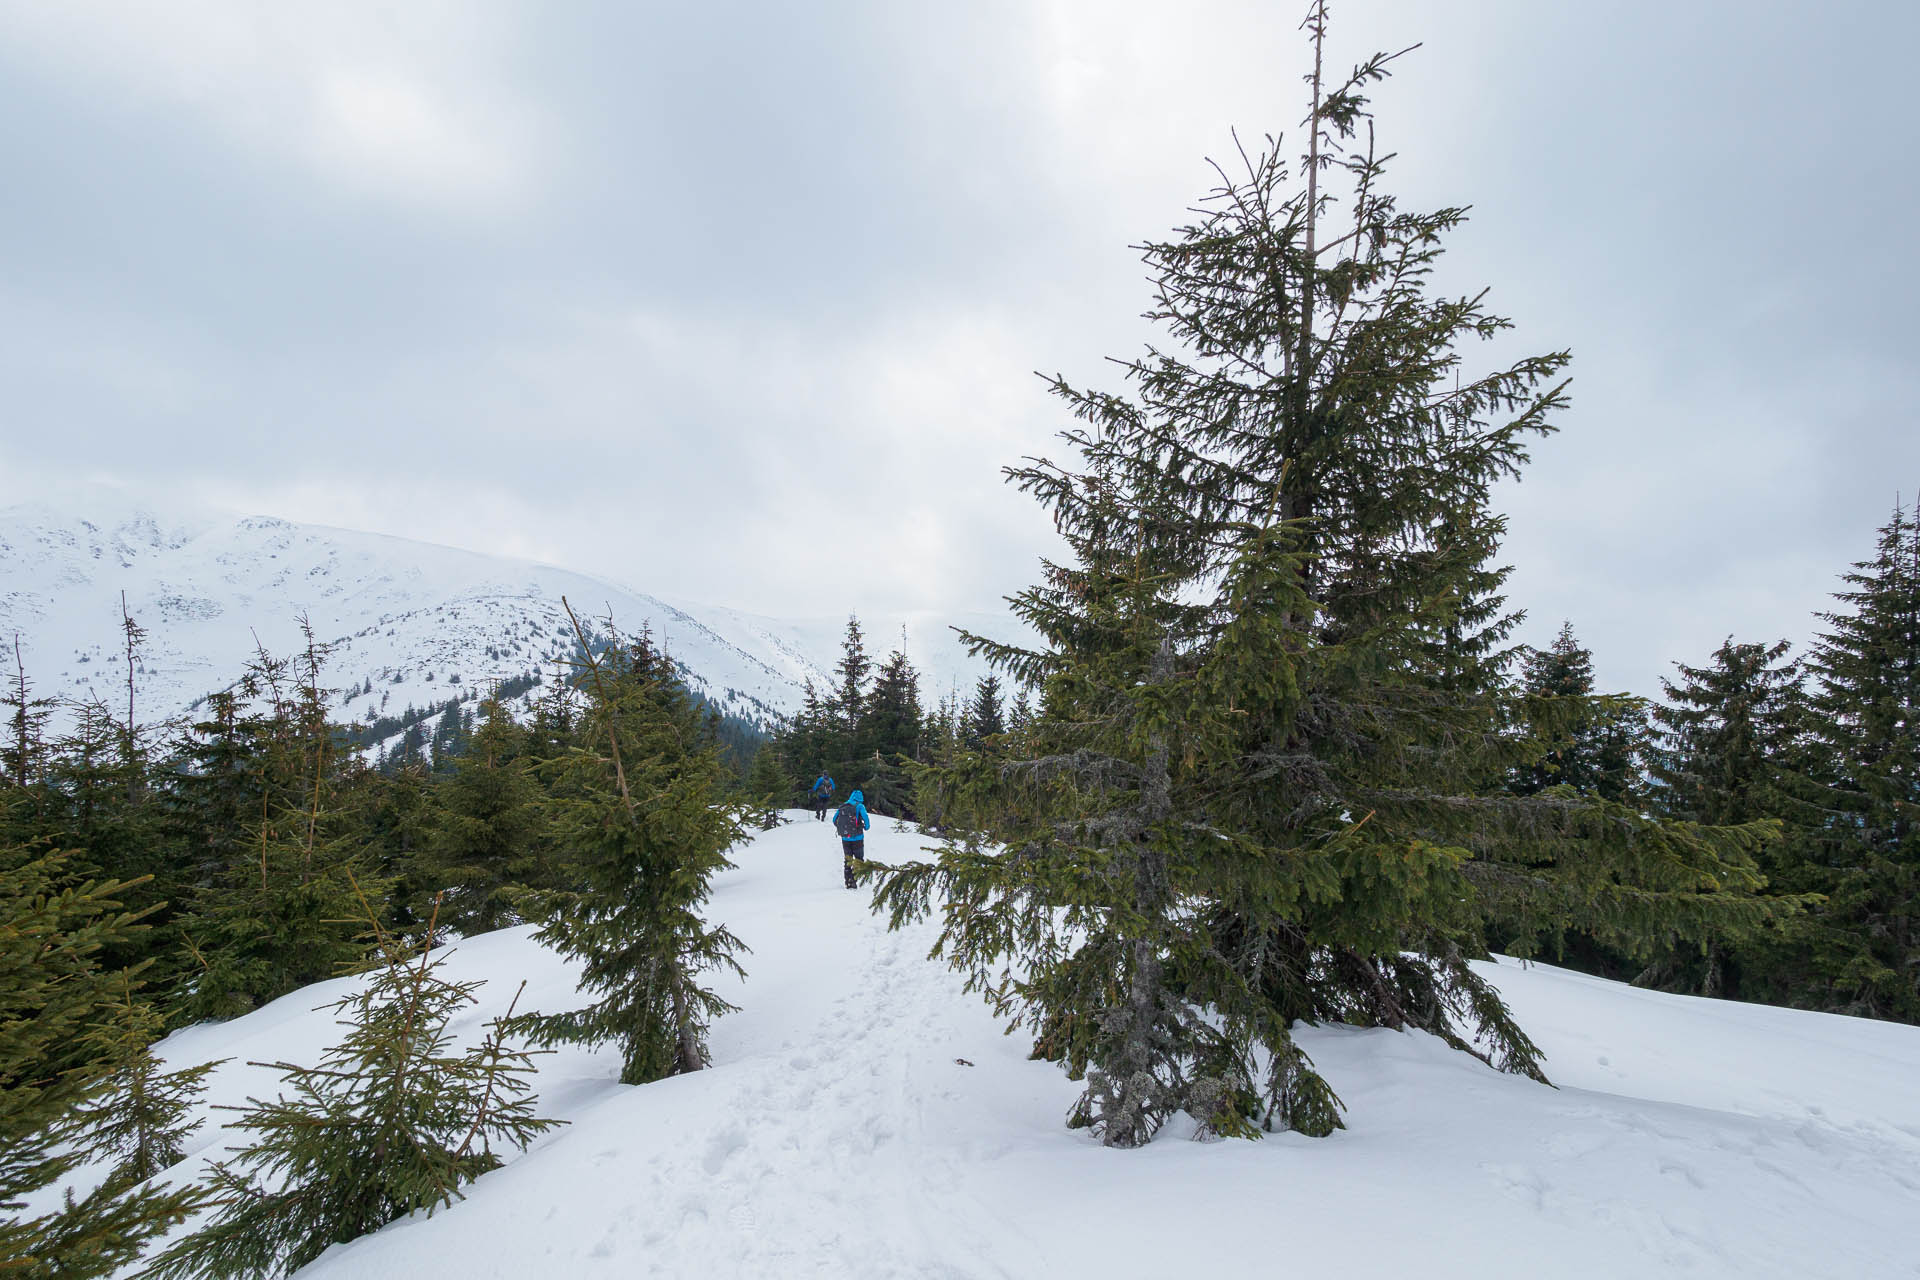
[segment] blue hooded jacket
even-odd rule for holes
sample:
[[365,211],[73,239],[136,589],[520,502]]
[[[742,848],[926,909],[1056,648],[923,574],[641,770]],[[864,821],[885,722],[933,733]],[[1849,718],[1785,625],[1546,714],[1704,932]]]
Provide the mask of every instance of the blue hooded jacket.
[[847,802],[853,805],[860,819],[861,825],[861,832],[850,837],[842,837],[843,839],[858,842],[864,842],[864,833],[871,825],[869,816],[863,801],[863,792],[857,789],[852,791]]

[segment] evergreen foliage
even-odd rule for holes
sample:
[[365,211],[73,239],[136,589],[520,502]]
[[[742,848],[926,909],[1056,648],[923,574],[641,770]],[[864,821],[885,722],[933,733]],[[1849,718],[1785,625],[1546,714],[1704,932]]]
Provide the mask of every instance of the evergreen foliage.
[[918,674],[902,650],[894,650],[879,668],[872,689],[865,699],[863,720],[859,727],[858,739],[884,760],[912,759],[919,749],[924,717],[920,699]]
[[1728,638],[1702,668],[1675,663],[1680,681],[1662,681],[1666,701],[1651,712],[1662,737],[1651,763],[1658,805],[1670,817],[1712,825],[1729,824],[1757,816],[1812,815],[1799,808],[1792,794],[1798,790],[1784,771],[1806,727],[1802,667],[1786,658],[1789,644],[1738,644]]
[[832,703],[842,728],[850,740],[850,755],[857,756],[863,754],[865,745],[860,730],[872,665],[864,645],[864,636],[857,617],[850,615],[842,644],[843,656],[836,669],[840,681]]
[[1920,518],[1898,506],[1879,532],[1875,554],[1843,577],[1848,588],[1836,594],[1841,608],[1820,615],[1828,625],[1808,659],[1815,682],[1809,728],[1830,814],[1812,833],[1807,865],[1813,886],[1828,897],[1809,938],[1810,1004],[1839,1012],[1920,1022]]
[[[135,1258],[147,1242],[202,1204],[201,1192],[147,1193],[140,1185],[176,1159],[205,1067],[167,1074],[148,1048],[166,1024],[231,1015],[363,964],[371,936],[387,961],[336,1054],[318,1067],[288,1066],[288,1096],[244,1111],[251,1143],[213,1179],[220,1212],[209,1227],[164,1252],[171,1273],[249,1274],[287,1268],[396,1214],[446,1201],[447,1190],[494,1163],[505,1138],[492,1129],[381,1146],[369,1161],[366,1144],[409,1107],[444,1118],[469,1069],[494,1070],[495,1106],[510,1093],[508,1052],[495,1036],[488,1064],[441,1051],[436,1012],[465,1005],[425,959],[407,969],[393,963],[452,927],[470,931],[506,924],[521,901],[562,905],[548,927],[606,960],[587,969],[609,981],[602,1007],[540,1022],[560,1040],[604,1014],[639,1080],[704,1062],[706,1022],[725,1005],[698,985],[703,969],[732,962],[739,942],[701,918],[708,878],[738,836],[742,810],[720,749],[755,741],[701,706],[644,640],[598,658],[603,683],[555,678],[523,730],[497,701],[438,708],[439,743],[425,733],[376,773],[353,756],[351,730],[329,722],[323,647],[312,636],[293,662],[260,652],[237,683],[199,701],[191,724],[151,727],[136,720],[140,638],[127,616],[129,704],[74,704],[58,737],[46,729],[56,702],[35,697],[23,663],[0,690],[10,714],[0,752],[0,897],[7,909],[0,1037],[8,1062],[0,1088],[0,1195],[11,1208],[71,1173],[99,1189],[55,1212],[0,1227],[6,1257],[66,1275],[103,1274]],[[402,1045],[386,1039],[394,1008],[410,1009],[423,1037]],[[917,733],[912,689],[894,688],[908,734]],[[604,768],[617,746],[629,769]],[[351,1161],[364,1181],[334,1176]]]
[[336,1243],[349,1241],[410,1213],[450,1205],[466,1183],[501,1164],[501,1150],[520,1148],[557,1122],[535,1117],[527,1079],[531,1055],[508,1044],[508,1017],[494,1020],[481,1044],[456,1053],[449,1024],[469,1005],[480,982],[453,982],[438,974],[443,958],[391,935],[379,934],[380,961],[364,985],[335,1005],[344,1036],[314,1067],[272,1062],[289,1091],[268,1102],[250,1098],[233,1127],[252,1136],[228,1160],[214,1165],[210,1183],[219,1205],[211,1219],[165,1249],[143,1273],[161,1280],[207,1277],[223,1280],[290,1274]]
[[1215,1133],[1249,1135],[1270,1124],[1322,1135],[1339,1124],[1339,1102],[1289,1034],[1296,1019],[1424,1029],[1502,1069],[1543,1078],[1538,1051],[1468,961],[1485,953],[1483,915],[1581,930],[1629,950],[1762,920],[1752,853],[1769,829],[1659,823],[1629,806],[1555,787],[1532,797],[1485,792],[1490,782],[1536,761],[1553,744],[1504,730],[1550,719],[1545,699],[1516,708],[1496,681],[1499,518],[1488,509],[1492,483],[1515,473],[1563,400],[1561,352],[1470,376],[1461,349],[1508,327],[1477,296],[1433,298],[1426,281],[1463,210],[1405,213],[1384,192],[1364,95],[1393,59],[1379,54],[1331,85],[1322,80],[1325,5],[1313,4],[1306,24],[1315,57],[1297,182],[1277,143],[1248,154],[1175,239],[1145,247],[1158,287],[1152,313],[1177,344],[1126,363],[1135,398],[1051,385],[1083,425],[1066,433],[1078,467],[1035,461],[1008,474],[1047,506],[1075,556],[1013,602],[1045,643],[1032,651],[975,638],[976,647],[1042,699],[1018,757],[964,751],[939,780],[942,812],[970,830],[933,861],[884,870],[877,896],[897,924],[941,903],[941,946],[1002,1011],[1038,1032],[1037,1048],[1089,1081],[1072,1117],[1115,1146],[1139,1145],[1176,1109]]
[[996,675],[988,674],[977,682],[974,696],[968,708],[965,734],[967,745],[976,750],[982,747],[988,739],[997,737],[1006,731],[1001,692],[1001,683]]
[[522,1019],[538,1042],[620,1043],[623,1083],[642,1084],[707,1065],[706,1030],[711,1018],[733,1007],[701,985],[702,974],[719,966],[742,972],[734,954],[744,946],[724,927],[701,917],[712,874],[729,866],[724,854],[743,837],[743,808],[734,798],[709,729],[671,667],[644,636],[594,655],[582,645],[587,697],[579,746],[560,760],[551,820],[581,860],[582,889],[561,899],[537,936],[583,964],[582,989],[601,995],[587,1008]]
[[536,704],[528,731],[527,753],[530,760],[536,763],[556,758],[564,754],[577,728],[578,713],[576,692],[564,669],[556,666]]
[[809,680],[805,688],[802,709],[771,739],[790,773],[810,780],[823,772],[836,779],[841,797],[859,788],[872,812],[906,818],[920,817],[913,769],[929,758],[928,717],[922,706],[918,674],[902,650],[896,649],[876,668],[866,653],[864,635],[857,618],[850,618],[837,671],[840,683],[824,698]]
[[1545,754],[1516,770],[1509,788],[1519,795],[1535,795],[1553,786],[1570,786],[1577,794],[1630,804],[1640,796],[1646,731],[1644,706],[1636,699],[1625,697],[1596,698],[1591,652],[1577,642],[1570,623],[1565,623],[1547,650],[1529,650],[1522,655],[1522,687],[1534,718],[1529,730],[1536,744],[1551,744]]
[[130,1187],[147,1181],[180,1161],[184,1141],[200,1124],[187,1118],[205,1087],[204,1078],[224,1059],[166,1073],[149,1047],[164,1033],[164,1018],[155,1007],[135,997],[132,981],[122,974],[119,998],[85,1037],[95,1061],[107,1064],[94,1095],[79,1107],[75,1118],[87,1160],[112,1162],[108,1182]]
[[490,698],[481,703],[481,721],[467,751],[455,760],[449,781],[434,790],[435,804],[422,875],[432,893],[446,895],[439,920],[461,934],[483,933],[518,922],[516,899],[527,890],[562,887],[545,881],[538,840],[540,830],[539,789],[526,764],[527,735],[497,700]]
[[[179,999],[179,1015],[188,1019],[229,1017],[355,966],[363,955],[357,892],[351,881],[357,843],[337,809],[343,774],[358,766],[337,759],[335,738],[326,716],[328,692],[318,684],[325,653],[303,621],[307,639],[295,682],[285,661],[260,651],[240,685],[243,699],[264,699],[270,711],[258,728],[262,742],[253,757],[253,798],[259,807],[246,818],[244,856],[214,868],[197,887],[179,930],[198,970]],[[362,869],[367,891],[384,899],[389,886]]]
[[[366,987],[339,1005],[346,1038],[316,1067],[281,1064],[288,1095],[240,1109],[247,1143],[215,1173],[216,1216],[161,1257],[161,1275],[281,1273],[397,1216],[438,1206],[539,1131],[510,1029],[548,1043],[617,1041],[629,1084],[704,1066],[708,1022],[729,1005],[701,983],[745,948],[703,913],[710,880],[750,819],[765,828],[817,772],[947,839],[933,860],[866,870],[894,924],[939,910],[941,954],[1085,1088],[1066,1119],[1116,1147],[1140,1146],[1183,1111],[1208,1135],[1251,1136],[1276,1126],[1320,1136],[1342,1125],[1342,1103],[1292,1037],[1299,1021],[1423,1029],[1501,1069],[1545,1079],[1540,1053],[1470,962],[1495,946],[1671,989],[1920,1022],[1920,527],[1898,505],[1871,558],[1853,567],[1810,657],[1732,640],[1666,684],[1664,705],[1595,693],[1592,656],[1566,624],[1546,650],[1515,649],[1491,494],[1563,404],[1564,352],[1476,373],[1465,351],[1507,327],[1478,296],[1436,297],[1427,282],[1463,210],[1405,213],[1384,192],[1365,95],[1394,59],[1373,57],[1335,87],[1321,82],[1324,4],[1307,21],[1316,63],[1299,167],[1272,141],[1241,156],[1189,225],[1143,250],[1158,282],[1152,313],[1171,340],[1126,363],[1127,395],[1049,384],[1074,418],[1068,464],[1033,459],[1008,475],[1052,511],[1070,553],[1013,602],[1041,639],[1031,650],[970,637],[1000,672],[927,706],[903,645],[876,664],[851,616],[833,680],[770,738],[704,703],[648,639],[573,631],[575,670],[547,680],[524,729],[504,705],[539,676],[356,727],[331,724],[314,635],[292,664],[263,653],[186,726],[138,721],[143,630],[121,602],[127,701],[67,703],[58,733],[19,656],[0,690],[0,1210],[0,1268],[79,1277],[112,1272],[202,1200],[142,1187],[176,1160],[205,1067],[165,1074],[149,1047],[165,1025],[236,1014],[379,956]],[[438,977],[438,937],[512,924],[523,909],[544,919],[541,938],[583,962],[591,1006],[497,1023],[482,1047],[456,1054],[448,1030],[472,989]],[[88,1162],[98,1190],[29,1220],[20,1211]],[[400,736],[376,772],[353,753]]]
[[770,745],[763,745],[754,755],[746,786],[748,796],[757,812],[755,821],[761,830],[772,830],[780,824],[780,810],[791,805],[796,788],[780,765],[776,749]]
[[111,1177],[85,1197],[68,1197],[60,1210],[25,1217],[26,1196],[56,1184],[81,1162],[86,1120],[113,1082],[103,1071],[88,1031],[113,1013],[116,989],[127,991],[134,975],[101,970],[98,955],[141,927],[120,900],[129,886],[76,875],[74,852],[0,845],[0,1268],[31,1275],[105,1277],[138,1255],[146,1243],[196,1210],[201,1198],[195,1191],[141,1188],[124,1177]]
[[36,767],[43,761],[44,733],[56,703],[53,698],[35,697],[20,652],[19,636],[13,638],[14,673],[0,698],[0,707],[6,707],[7,717],[4,779],[14,788],[24,792],[45,781]]
[[[1714,826],[1765,818],[1784,823],[1789,838],[1767,844],[1757,855],[1770,894],[1793,897],[1813,886],[1803,867],[1806,825],[1821,820],[1811,783],[1804,777],[1806,708],[1801,666],[1786,658],[1789,644],[1739,644],[1728,638],[1701,668],[1675,663],[1679,681],[1663,681],[1665,701],[1651,710],[1660,740],[1649,756],[1653,804],[1668,818]],[[1753,937],[1739,940],[1710,939],[1702,946],[1669,949],[1635,974],[1635,982],[1710,996],[1783,997],[1802,980],[1792,975],[1805,967],[1793,959],[1809,922],[1803,917],[1788,915]]]

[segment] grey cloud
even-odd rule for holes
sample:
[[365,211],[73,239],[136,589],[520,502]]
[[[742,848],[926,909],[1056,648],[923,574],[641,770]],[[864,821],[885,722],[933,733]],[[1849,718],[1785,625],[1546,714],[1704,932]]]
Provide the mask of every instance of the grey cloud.
[[[1030,370],[1111,385],[1105,358],[1137,348],[1148,291],[1129,243],[1160,234],[1208,184],[1202,157],[1298,120],[1302,58],[1288,7],[1249,0],[882,5],[499,5],[476,9],[330,7],[320,29],[253,30],[208,53],[216,22],[148,55],[63,26],[57,39],[0,3],[0,244],[1,501],[45,478],[100,473],[281,513],[546,558],[664,592],[775,612],[983,607],[1025,583],[1049,537],[1043,514],[999,484],[999,466],[1051,445],[1061,421]],[[1698,661],[1723,635],[1804,637],[1845,562],[1864,554],[1895,493],[1920,483],[1913,404],[1916,273],[1902,238],[1913,208],[1916,115],[1874,59],[1920,34],[1909,6],[1734,4],[1349,3],[1334,9],[1338,59],[1426,40],[1379,96],[1381,135],[1408,203],[1475,205],[1442,279],[1452,288],[1489,286],[1519,328],[1483,356],[1573,346],[1576,404],[1507,503],[1514,592],[1537,641],[1571,617],[1608,684],[1651,693],[1672,660]],[[370,84],[367,114],[339,140],[313,124],[316,94]]]

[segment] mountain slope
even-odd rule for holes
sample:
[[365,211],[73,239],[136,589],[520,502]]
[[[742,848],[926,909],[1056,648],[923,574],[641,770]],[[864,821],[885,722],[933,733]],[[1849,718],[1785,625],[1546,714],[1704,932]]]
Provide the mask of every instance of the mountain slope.
[[[541,1112],[572,1121],[446,1210],[335,1249],[302,1274],[311,1278],[596,1276],[1083,1277],[1290,1274],[1351,1277],[1889,1277],[1914,1275],[1913,1209],[1920,1186],[1920,1028],[1645,992],[1545,966],[1487,966],[1547,1056],[1557,1090],[1498,1073],[1422,1034],[1343,1028],[1304,1029],[1303,1043],[1348,1103],[1350,1128],[1320,1142],[1282,1134],[1257,1143],[1193,1143],[1172,1131],[1141,1152],[1107,1151],[1061,1122],[1079,1087],[1051,1064],[1031,1062],[952,973],[926,958],[927,929],[889,935],[861,895],[841,889],[833,835],[805,817],[740,849],[737,869],[718,878],[711,909],[752,947],[746,980],[715,983],[740,1009],[713,1028],[714,1069],[638,1088],[618,1086],[615,1055],[571,1049],[540,1060]],[[173,1065],[232,1057],[214,1076],[216,1101],[271,1095],[274,1077],[246,1060],[313,1060],[334,1030],[321,1006],[342,987],[312,987],[231,1023],[190,1028],[161,1046]],[[528,980],[521,1008],[562,1009],[573,996],[570,969],[516,928],[459,942],[449,973],[488,980],[468,1038]],[[893,862],[914,854],[916,833],[881,822],[871,836],[873,857]],[[203,1163],[219,1145],[205,1133],[181,1174]]]
[[[301,646],[297,617],[310,617],[318,640],[332,646],[325,682],[339,690],[342,718],[371,719],[481,694],[494,683],[550,668],[573,647],[562,596],[587,620],[608,617],[625,633],[646,627],[682,667],[690,686],[723,711],[761,725],[798,707],[804,682],[828,683],[844,621],[783,622],[706,606],[677,605],[588,574],[395,538],[261,517],[157,513],[152,507],[107,507],[81,515],[32,504],[0,510],[0,643],[20,639],[23,661],[38,693],[124,705],[126,674],[120,644],[120,596],[148,635],[135,709],[142,720],[165,719],[236,679],[259,645],[283,657]],[[977,672],[932,618],[873,618],[867,631],[880,654],[904,632],[933,697],[949,682],[970,684]]]

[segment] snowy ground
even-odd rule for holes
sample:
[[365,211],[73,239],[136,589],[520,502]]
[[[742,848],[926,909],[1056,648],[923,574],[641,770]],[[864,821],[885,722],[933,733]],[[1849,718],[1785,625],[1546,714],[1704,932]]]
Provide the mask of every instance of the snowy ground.
[[[1304,1033],[1308,1049],[1349,1105],[1349,1129],[1320,1142],[1285,1134],[1254,1143],[1194,1143],[1169,1134],[1142,1152],[1108,1152],[1060,1123],[1078,1087],[1001,1030],[948,970],[924,960],[928,934],[891,935],[839,881],[838,845],[828,827],[799,818],[741,850],[715,892],[714,911],[752,948],[745,985],[720,984],[741,1009],[713,1029],[714,1069],[639,1088],[617,1086],[612,1055],[572,1051],[542,1059],[542,1112],[572,1121],[511,1165],[480,1180],[460,1205],[337,1248],[302,1274],[309,1277],[1102,1277],[1290,1275],[1337,1277],[1920,1277],[1920,1029],[1644,992],[1544,966],[1492,970],[1527,1029],[1544,1048],[1558,1090],[1499,1074],[1423,1035],[1333,1028]],[[274,1078],[243,1059],[313,1059],[334,1030],[322,1006],[340,987],[325,983],[234,1022],[180,1032],[162,1047],[174,1064],[234,1056],[214,1078],[214,1101],[271,1093]],[[567,968],[517,928],[461,942],[448,972],[488,979],[473,1031],[528,980],[523,1008],[563,1008],[573,987]],[[869,840],[876,858],[904,859],[918,842],[881,820]]]

